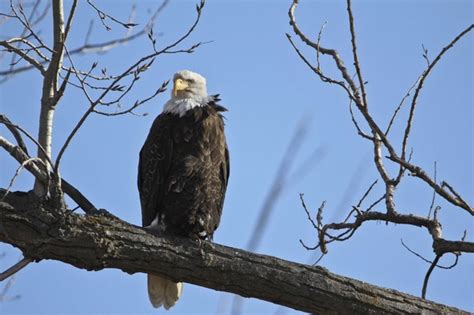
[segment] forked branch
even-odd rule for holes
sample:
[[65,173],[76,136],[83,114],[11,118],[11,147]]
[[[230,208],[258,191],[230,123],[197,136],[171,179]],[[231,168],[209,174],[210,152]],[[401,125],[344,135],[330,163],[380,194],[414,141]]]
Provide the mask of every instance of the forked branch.
[[[375,166],[383,182],[385,190],[384,194],[368,207],[363,208],[361,202],[352,208],[344,221],[338,223],[322,222],[322,212],[324,208],[324,204],[317,210],[316,221],[312,217],[301,195],[302,205],[307,214],[311,224],[316,229],[318,242],[313,247],[302,243],[304,247],[311,250],[320,249],[323,254],[327,253],[327,244],[336,241],[344,241],[350,238],[363,223],[370,221],[382,221],[425,228],[432,238],[432,246],[438,261],[445,253],[452,253],[456,255],[462,252],[474,253],[474,243],[463,240],[459,241],[444,240],[442,236],[442,227],[436,215],[432,218],[421,217],[405,211],[397,211],[397,206],[395,202],[395,192],[406,171],[432,188],[436,194],[442,197],[453,206],[460,208],[474,216],[474,208],[449,184],[445,182],[439,183],[433,179],[420,167],[411,162],[413,150],[408,154],[407,145],[413,121],[417,101],[426,79],[444,55],[450,49],[461,39],[474,29],[474,24],[470,25],[462,31],[431,61],[425,56],[429,66],[418,78],[395,110],[386,128],[382,128],[369,111],[368,102],[357,49],[356,35],[354,18],[351,0],[346,0],[355,74],[352,76],[337,51],[321,45],[319,34],[317,42],[310,40],[301,30],[296,22],[295,11],[299,1],[293,0],[288,11],[291,26],[295,34],[300,38],[303,43],[316,51],[316,66],[303,54],[289,35],[288,39],[302,61],[324,82],[335,83],[342,87],[349,97],[351,118],[360,136],[372,142]],[[412,101],[404,132],[400,154],[395,148],[389,135],[392,126],[401,108],[414,90]],[[329,55],[333,60],[343,80],[341,81],[326,76],[320,66],[319,55]],[[370,129],[371,135],[362,130],[352,110],[353,103]],[[393,176],[384,165],[387,161],[398,165],[398,172]],[[436,264],[435,262],[427,273],[422,294],[424,298],[429,277]],[[385,212],[374,211],[374,206],[385,200]],[[372,184],[361,200],[365,199],[369,194],[373,186]],[[357,77],[358,85],[354,82],[353,77]],[[383,155],[384,150],[388,151],[388,156]]]

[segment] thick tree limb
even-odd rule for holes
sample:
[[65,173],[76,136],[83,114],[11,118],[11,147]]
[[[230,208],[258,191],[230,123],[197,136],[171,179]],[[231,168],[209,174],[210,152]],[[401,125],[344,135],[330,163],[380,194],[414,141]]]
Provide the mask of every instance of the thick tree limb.
[[62,211],[40,204],[34,194],[17,192],[8,195],[0,205],[0,241],[9,243],[21,249],[26,257],[36,260],[49,259],[59,260],[79,268],[90,270],[100,270],[106,268],[116,268],[131,274],[141,272],[163,274],[176,281],[183,281],[210,288],[225,291],[269,301],[303,311],[321,314],[336,314],[340,313],[363,314],[423,313],[428,314],[467,314],[467,312],[445,306],[392,290],[378,287],[330,273],[325,268],[313,267],[206,242],[202,242],[203,255],[198,244],[190,240],[167,237],[158,238],[111,215],[95,215],[81,216],[74,213]]

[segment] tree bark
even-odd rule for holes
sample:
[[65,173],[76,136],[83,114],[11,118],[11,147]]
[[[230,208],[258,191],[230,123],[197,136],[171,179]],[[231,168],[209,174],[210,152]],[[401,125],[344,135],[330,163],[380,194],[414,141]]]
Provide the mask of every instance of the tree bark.
[[[0,204],[0,241],[14,245],[23,251],[24,255],[37,261],[44,259],[58,260],[86,270],[100,270],[106,268],[115,268],[131,274],[138,272],[159,274],[164,275],[175,281],[182,281],[210,288],[268,301],[303,311],[320,314],[392,314],[396,313],[415,314],[469,314],[467,312],[446,306],[393,290],[382,288],[356,280],[332,274],[323,268],[304,265],[207,242],[197,243],[191,240],[167,236],[157,237],[141,228],[125,222],[105,212],[94,215],[81,215],[57,209],[45,203],[40,203],[33,193],[16,192],[8,194]],[[5,190],[0,190],[0,197],[4,194]]]

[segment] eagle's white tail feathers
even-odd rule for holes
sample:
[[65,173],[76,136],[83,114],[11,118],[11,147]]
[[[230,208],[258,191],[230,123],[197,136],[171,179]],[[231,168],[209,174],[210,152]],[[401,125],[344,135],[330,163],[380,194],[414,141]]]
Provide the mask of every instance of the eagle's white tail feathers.
[[148,274],[148,291],[149,299],[154,308],[158,308],[163,305],[165,309],[169,310],[168,309],[175,305],[182,293],[183,287],[183,283],[177,283],[162,277],[155,275]]

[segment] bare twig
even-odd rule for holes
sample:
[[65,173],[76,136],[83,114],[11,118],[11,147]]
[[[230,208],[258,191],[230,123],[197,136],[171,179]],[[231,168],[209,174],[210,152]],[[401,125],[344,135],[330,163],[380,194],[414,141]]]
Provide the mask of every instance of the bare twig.
[[[31,11],[29,16],[28,21],[32,19],[38,8],[40,3],[40,1],[36,1]],[[12,56],[10,64],[10,71],[15,66],[16,62],[17,55],[16,54],[12,54]],[[22,38],[27,35],[28,34],[26,34],[28,30],[25,27],[19,37]],[[21,43],[18,43],[16,47],[19,48],[20,48]]]
[[423,43],[422,46],[423,53],[422,55],[425,60],[427,64],[427,68],[428,66],[429,68],[430,62],[428,55],[428,50],[424,45]]
[[367,208],[365,211],[365,212],[370,211],[377,205],[382,201],[385,199],[385,194],[380,197],[380,198],[375,201],[368,207]]
[[54,50],[45,45],[41,38],[38,35],[32,28],[33,25],[31,24],[30,23],[24,14],[23,10],[20,6],[18,12],[15,8],[12,0],[10,0],[10,6],[12,13],[12,17],[19,21],[23,26],[25,29],[29,31],[29,36],[31,35],[40,45],[42,47],[49,51],[50,53],[54,53]]
[[322,81],[341,86],[348,94],[352,96],[352,94],[348,87],[347,87],[343,81],[336,80],[332,78],[325,75],[324,74],[321,70],[313,66],[302,53],[297,47],[292,38],[289,34],[286,34],[287,37],[290,43],[296,52],[299,56],[309,68],[319,76]]
[[470,208],[471,211],[474,211],[474,208],[471,208],[466,201],[462,198],[460,194],[456,192],[454,188],[449,184],[445,181],[444,180],[441,184],[441,187],[447,187],[448,189],[465,207]]
[[[24,134],[27,138],[35,144],[38,150],[43,152],[46,156],[46,152],[45,150],[37,140],[28,132],[23,128],[18,125],[11,123],[11,121],[5,115],[1,115],[0,120],[1,118],[0,123],[2,123],[7,126],[7,127],[14,135],[15,139],[18,143],[19,139],[21,144],[22,142],[24,147],[25,145],[20,134],[20,133]],[[49,166],[52,166],[53,164],[50,158],[46,157],[46,161]],[[21,145],[19,143],[19,147],[23,149]],[[17,131],[14,133],[11,131],[13,130]],[[27,155],[27,151],[23,150]]]
[[369,187],[362,197],[359,201],[356,207],[359,208],[370,193],[373,188],[374,188],[378,181],[379,180],[375,180]]
[[63,45],[64,46],[68,37],[69,33],[75,13],[77,6],[78,0],[74,0],[71,6],[71,7],[64,31],[64,38],[62,39]]
[[107,113],[102,111],[96,110],[94,110],[94,114],[95,113],[106,116],[117,116],[126,114],[130,113],[134,113],[133,111],[140,106],[156,97],[157,95],[166,91],[166,88],[169,83],[169,79],[168,81],[163,82],[161,86],[150,96],[142,100],[137,100],[134,104],[134,105],[129,108],[125,110],[119,111],[112,113]]
[[13,52],[23,59],[25,60],[37,69],[38,69],[43,76],[46,75],[46,71],[40,62],[39,62],[35,59],[24,52],[20,49],[15,47],[7,42],[8,41],[0,41],[0,46],[6,47],[7,51]]
[[5,115],[1,114],[0,115],[0,123],[4,124],[14,137],[19,147],[28,155],[28,151],[26,146],[21,135],[18,130]]
[[316,49],[317,51],[317,70],[321,71],[320,62],[320,52],[319,48],[322,36],[322,33],[324,29],[327,24],[327,20],[321,27],[319,33],[318,32],[317,45],[318,49]]
[[[401,239],[401,244],[402,242],[403,247],[405,247],[408,251],[427,263],[432,264],[434,262],[427,259],[418,253],[408,247],[403,241],[403,239]],[[448,270],[453,268],[457,265],[459,258],[460,255],[456,253],[453,253],[454,257],[455,255],[455,260],[452,264],[448,266],[436,265],[437,268]]]
[[[290,20],[290,24],[293,28],[293,30],[305,44],[317,50],[322,54],[331,56],[336,64],[337,67],[341,73],[345,81],[349,84],[350,90],[354,94],[354,98],[360,101],[360,99],[356,85],[348,73],[347,68],[346,68],[342,59],[339,55],[337,51],[333,49],[328,49],[309,40],[299,28],[296,22],[294,13],[299,1],[300,0],[293,0],[288,13]],[[288,39],[292,38],[287,34]],[[345,85],[341,85],[346,89]]]
[[[83,209],[85,213],[91,214],[95,213],[97,209],[82,193],[69,183],[63,178],[61,181],[61,187],[64,192],[71,197],[71,199]],[[19,147],[14,145],[1,136],[0,137],[0,146],[4,149],[14,158],[21,164],[31,158]],[[31,163],[26,164],[25,168],[32,173],[35,177],[43,182],[46,187],[48,187],[52,174],[46,173],[44,165],[36,160]]]
[[385,132],[385,136],[389,136],[388,135],[393,124],[398,114],[405,102],[411,94],[411,93],[418,83],[420,78],[418,78],[415,83],[411,86],[405,95],[400,102],[398,106],[394,112],[390,120],[386,130]]
[[436,266],[439,260],[442,256],[443,255],[437,255],[428,269],[423,282],[422,293],[422,298],[425,299],[426,297],[426,292],[429,279],[432,272]]
[[14,176],[12,177],[8,186],[2,198],[0,198],[0,201],[1,203],[8,194],[13,186],[14,183],[16,179],[19,175],[21,171],[22,170],[30,163],[41,161],[43,161],[38,158],[29,158],[29,159],[22,162],[15,172]]
[[[305,194],[301,193],[299,195],[301,203],[309,221],[310,221],[313,227],[318,231],[320,230],[320,228],[319,224],[316,224],[311,215],[308,209],[304,200],[304,195]],[[321,218],[323,218],[321,216],[322,210],[325,206],[326,201],[323,201],[318,211],[318,217]],[[321,221],[319,218],[318,223]]]
[[[430,217],[433,210],[434,205],[436,197],[436,190],[433,190],[433,193],[431,203],[429,209],[428,218]],[[434,165],[434,182],[437,182],[437,163],[435,160]]]
[[352,10],[351,0],[347,0],[347,9],[349,18],[349,22],[351,37],[352,49],[354,61],[354,64],[356,71],[362,95],[363,106],[368,107],[367,100],[365,89],[365,83],[363,79],[360,67],[360,64],[357,51],[356,40],[356,36],[354,23],[354,19],[353,15]]
[[453,194],[445,190],[444,186],[448,187],[446,182],[442,182],[446,185],[438,185],[424,170],[417,166],[413,165],[410,163],[405,161],[398,157],[391,157],[390,155],[389,159],[399,164],[405,168],[410,171],[412,176],[415,176],[421,179],[435,190],[437,194],[441,196],[454,205],[464,209],[472,215],[474,215],[474,208],[470,207],[463,199],[459,199],[459,195]]
[[110,15],[101,10],[90,1],[92,0],[87,0],[87,2],[96,12],[99,17],[101,22],[108,32],[112,28],[106,24],[105,20],[108,18],[114,22],[128,29],[133,27],[137,25],[138,24],[132,23],[124,23]]
[[0,273],[0,281],[2,281],[13,275],[25,267],[30,263],[33,261],[29,258],[24,258],[18,262],[17,263],[6,270],[4,272]]
[[448,45],[444,47],[436,57],[429,65],[427,69],[421,74],[415,92],[414,96],[411,103],[410,111],[406,125],[402,144],[402,148],[401,159],[404,160],[405,158],[406,147],[411,129],[418,98],[421,91],[423,87],[424,82],[431,72],[435,66],[441,59],[446,52],[451,48],[463,37],[468,33],[474,29],[474,24],[471,24],[454,38]]
[[351,119],[358,132],[358,136],[359,135],[364,138],[373,141],[374,139],[374,137],[373,136],[369,136],[367,133],[363,132],[359,125],[358,124],[357,120],[355,118],[352,108],[353,99],[351,98],[349,101],[349,110],[351,115]]

